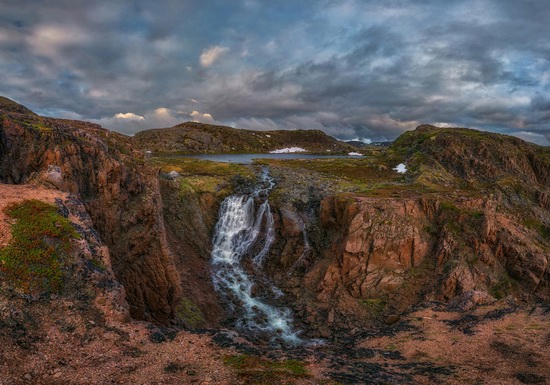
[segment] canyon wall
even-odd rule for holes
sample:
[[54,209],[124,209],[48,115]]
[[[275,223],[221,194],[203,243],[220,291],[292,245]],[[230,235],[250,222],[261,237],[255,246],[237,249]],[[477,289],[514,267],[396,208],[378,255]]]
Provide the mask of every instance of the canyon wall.
[[[266,273],[286,294],[285,301],[292,306],[311,336],[329,337],[339,332],[358,331],[380,321],[392,322],[398,314],[426,300],[451,302],[463,307],[467,298],[483,303],[510,295],[525,301],[549,300],[550,211],[549,156],[538,147],[493,135],[484,136],[466,131],[449,133],[429,126],[421,126],[416,132],[406,135],[387,151],[392,160],[407,162],[410,172],[396,191],[382,196],[337,192],[325,179],[300,171],[278,170],[278,184],[270,199],[275,220],[276,238],[267,261]],[[211,284],[210,259],[212,233],[223,194],[183,190],[176,180],[159,178],[158,170],[145,164],[140,153],[133,150],[129,138],[89,123],[39,117],[21,106],[3,102],[0,109],[0,182],[14,184],[40,184],[74,194],[82,201],[103,243],[109,247],[113,271],[125,290],[132,318],[189,327],[218,327],[225,319],[224,307]],[[497,155],[501,149],[509,156]]]
[[[456,205],[439,199],[419,197],[415,199],[368,198],[349,196],[330,196],[320,201],[318,220],[304,226],[301,213],[278,209],[278,237],[271,260],[270,271],[278,284],[292,299],[302,320],[319,335],[329,336],[333,331],[367,327],[379,315],[383,320],[425,300],[448,302],[465,298],[476,292],[480,301],[489,301],[511,295],[526,300],[550,300],[549,239],[511,215],[499,212],[499,202],[491,199],[479,199],[465,200]],[[308,235],[310,251],[304,241],[304,227]]]
[[39,183],[75,194],[82,200],[102,240],[110,249],[113,271],[126,290],[131,315],[135,318],[167,323],[174,317],[174,309],[181,292],[179,276],[166,240],[157,171],[141,163],[128,144],[128,138],[88,123],[38,117],[31,112],[18,110],[4,104],[0,116],[0,182],[5,183]]

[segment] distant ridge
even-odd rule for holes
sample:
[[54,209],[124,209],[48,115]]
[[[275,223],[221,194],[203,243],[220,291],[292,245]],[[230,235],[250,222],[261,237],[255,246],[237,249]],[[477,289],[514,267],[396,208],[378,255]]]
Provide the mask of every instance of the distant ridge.
[[139,132],[133,138],[134,146],[142,150],[147,150],[157,153],[186,153],[190,154],[199,153],[266,153],[270,151],[293,147],[300,147],[311,153],[345,153],[357,150],[353,146],[336,139],[319,130],[289,130],[257,131],[233,128],[224,126],[204,124],[195,122],[186,122],[170,128],[152,129]]
[[381,141],[366,143],[362,141],[356,140],[349,140],[344,142],[355,147],[360,148],[364,148],[370,146],[379,146],[386,147],[390,146],[393,142],[394,141]]

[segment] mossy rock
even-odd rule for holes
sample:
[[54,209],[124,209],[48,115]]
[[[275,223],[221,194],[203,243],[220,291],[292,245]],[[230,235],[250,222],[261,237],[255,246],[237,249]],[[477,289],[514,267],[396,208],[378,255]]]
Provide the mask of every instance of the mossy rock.
[[188,298],[184,297],[179,303],[176,309],[176,317],[185,323],[185,325],[193,329],[201,327],[205,325],[205,319],[199,307]]
[[62,291],[64,275],[63,270],[64,264],[73,248],[73,240],[80,237],[67,219],[58,213],[56,207],[38,200],[27,200],[7,207],[5,211],[7,215],[15,220],[11,227],[12,238],[9,244],[0,250],[0,270],[7,282],[27,294],[38,295],[45,292],[58,293]]

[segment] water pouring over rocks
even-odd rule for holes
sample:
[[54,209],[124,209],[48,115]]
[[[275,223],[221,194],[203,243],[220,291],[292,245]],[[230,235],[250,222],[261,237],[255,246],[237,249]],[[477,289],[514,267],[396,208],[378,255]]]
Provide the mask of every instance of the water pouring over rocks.
[[264,282],[268,279],[262,273],[263,264],[275,237],[273,216],[268,200],[269,194],[276,184],[265,167],[261,173],[259,182],[251,194],[237,194],[227,197],[221,205],[218,222],[214,230],[212,260],[212,277],[215,289],[231,303],[230,308],[238,317],[235,327],[253,337],[267,336],[272,342],[283,342],[290,345],[297,345],[302,342],[293,326],[293,321],[290,309],[271,305],[267,302],[269,298],[275,299],[281,296],[282,292],[271,283],[264,285],[268,290],[258,290],[257,282],[247,272],[245,266],[250,266]]

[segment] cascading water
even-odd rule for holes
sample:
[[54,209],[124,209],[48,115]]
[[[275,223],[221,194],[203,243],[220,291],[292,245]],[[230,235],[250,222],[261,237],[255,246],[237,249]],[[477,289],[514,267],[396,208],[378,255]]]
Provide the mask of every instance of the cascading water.
[[[249,261],[259,277],[266,281],[265,275],[260,271],[274,239],[274,226],[272,212],[267,198],[275,183],[265,167],[261,174],[261,181],[252,194],[248,195],[231,195],[224,200],[221,206],[218,223],[215,228],[213,240],[212,262],[213,270],[212,277],[215,289],[234,302],[233,310],[240,316],[236,324],[238,328],[260,335],[265,334],[271,336],[272,340],[280,339],[289,344],[295,345],[301,343],[298,332],[293,329],[290,309],[271,306],[260,296],[254,294],[256,284],[242,265]],[[281,296],[282,292],[272,284],[268,284],[271,293],[265,293],[277,298]]]

